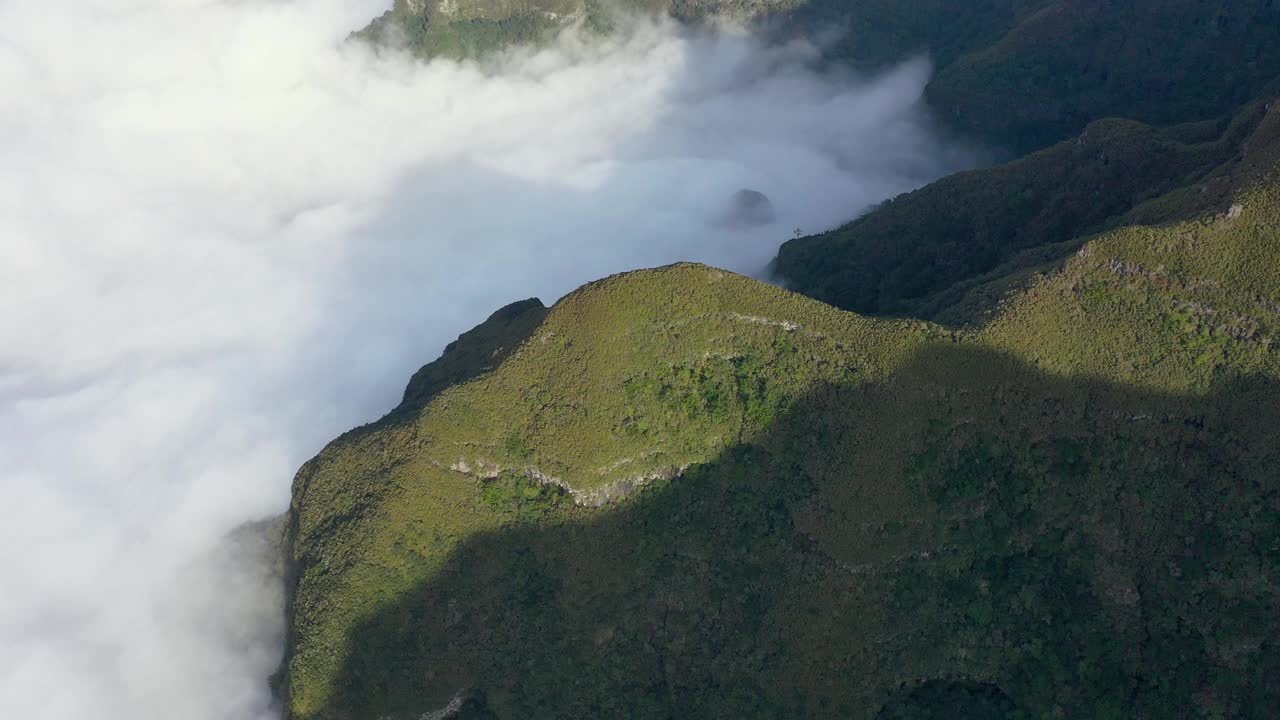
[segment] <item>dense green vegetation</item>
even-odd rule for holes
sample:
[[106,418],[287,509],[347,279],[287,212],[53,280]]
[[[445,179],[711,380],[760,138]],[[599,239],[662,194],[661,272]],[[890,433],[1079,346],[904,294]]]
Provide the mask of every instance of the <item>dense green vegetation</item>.
[[[1087,235],[1119,224],[1167,222],[1208,210],[1228,210],[1229,192],[1257,173],[1257,158],[1272,152],[1280,109],[1267,114],[1264,103],[1253,103],[1228,122],[1191,124],[1162,130],[1130,121],[1110,120],[1093,123],[1081,136],[1004,165],[957,174],[885,203],[865,216],[832,232],[788,241],[780,251],[774,268],[791,289],[861,313],[908,315],[960,323],[984,320],[1014,278],[1073,253]],[[996,278],[997,293],[986,284]]]
[[1020,22],[999,41],[942,68],[929,90],[931,102],[955,124],[1024,151],[1076,133],[1093,119],[1123,116],[1150,123],[1167,124],[1215,117],[1276,89],[1275,82],[1280,75],[1280,7],[1268,0],[1056,0]]
[[[881,1],[771,4],[777,33],[812,33],[840,22],[852,31],[826,49],[830,58],[876,67],[925,48],[940,66],[928,96],[956,125],[1025,150],[1084,133],[1008,164],[955,176],[889,202],[843,229],[786,244],[776,267],[805,296],[705,266],[685,264],[615,276],[584,286],[547,309],[535,299],[504,307],[412,377],[401,405],[381,421],[343,435],[297,473],[289,518],[290,626],[280,688],[288,718],[845,718],[1268,718],[1280,704],[1280,155],[1280,109],[1259,101],[1280,71],[1280,12],[1266,0],[1131,2],[1080,0]],[[577,16],[607,28],[601,5],[577,0],[435,4],[401,1],[365,34],[400,33],[421,52],[472,55],[517,40],[537,40]],[[692,19],[721,2],[644,3]]]
[[295,486],[290,548],[295,581],[289,657],[283,682],[291,718],[414,717],[457,701],[464,717],[942,717],[961,707],[972,717],[1264,717],[1280,699],[1280,445],[1280,266],[1280,183],[1270,179],[1236,191],[1231,213],[1214,211],[1167,225],[1119,227],[1089,241],[1058,271],[1037,277],[982,328],[961,333],[916,320],[871,320],[729,273],[691,264],[627,274],[588,285],[543,312],[531,303],[454,347],[524,340],[489,372],[451,376],[459,382],[335,442],[300,471]]
[[815,35],[835,25],[851,29],[827,52],[831,58],[873,68],[897,61],[909,53],[928,52],[939,69],[927,92],[931,105],[954,126],[1022,153],[1077,134],[1090,122],[1109,117],[1124,117],[1155,124],[1170,124],[1223,116],[1262,94],[1275,94],[1280,73],[1280,7],[1270,0],[981,0],[960,3],[947,0],[865,0],[854,4],[837,0],[811,0],[787,19],[796,30]]

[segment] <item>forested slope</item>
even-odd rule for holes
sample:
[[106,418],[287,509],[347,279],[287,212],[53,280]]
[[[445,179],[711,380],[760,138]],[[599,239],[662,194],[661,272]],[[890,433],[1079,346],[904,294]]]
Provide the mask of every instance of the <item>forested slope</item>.
[[636,272],[593,283],[558,302],[496,369],[442,390],[421,407],[345,435],[303,468],[295,482],[290,548],[294,577],[290,649],[283,685],[291,718],[412,717],[450,705],[484,717],[940,717],[964,707],[969,716],[1264,717],[1280,698],[1280,513],[1275,428],[1280,420],[1280,186],[1270,177],[1237,191],[1230,209],[1171,224],[1121,228],[1088,241],[1061,270],[1036,278],[979,331],[958,332],[915,320],[870,320],[742,277],[694,264]]
[[[1012,162],[955,176],[889,202],[840,230],[786,244],[776,268],[799,294],[706,266],[684,264],[614,276],[583,287],[548,308],[529,300],[502,309],[414,376],[397,410],[336,440],[297,473],[289,519],[290,625],[280,689],[288,718],[813,717],[817,718],[1270,717],[1280,696],[1280,234],[1280,110],[1268,102],[1280,71],[1280,10],[1263,0],[810,2],[644,4],[692,22],[714,5],[783,35],[847,27],[825,58],[876,68],[917,50],[931,51],[939,70],[927,96],[956,127],[1030,154]],[[608,30],[605,7],[576,0],[458,4],[400,3],[364,35],[382,38],[395,27],[423,54],[475,54],[521,39],[536,41],[576,18]]]

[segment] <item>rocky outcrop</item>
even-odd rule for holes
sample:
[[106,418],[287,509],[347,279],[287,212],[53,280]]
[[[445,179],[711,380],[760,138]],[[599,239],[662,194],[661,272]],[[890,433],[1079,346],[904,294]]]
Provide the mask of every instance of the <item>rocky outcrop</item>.
[[[532,466],[517,471],[533,482],[558,489],[568,494],[579,507],[598,508],[627,499],[645,487],[657,481],[671,481],[678,477],[690,467],[686,464],[678,467],[668,467],[610,480],[601,485],[588,488],[576,488],[561,478],[550,475]],[[460,459],[449,466],[451,471],[484,481],[491,481],[500,478],[504,469],[500,464],[481,459],[472,460]]]

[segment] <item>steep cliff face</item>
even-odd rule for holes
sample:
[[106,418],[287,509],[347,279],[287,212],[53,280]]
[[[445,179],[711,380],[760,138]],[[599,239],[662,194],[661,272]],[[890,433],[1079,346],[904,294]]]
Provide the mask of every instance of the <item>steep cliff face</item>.
[[590,284],[556,303],[504,360],[479,374],[463,374],[415,408],[339,438],[298,473],[291,512],[294,603],[284,686],[291,718],[415,718],[438,711],[473,717],[927,717],[961,708],[970,716],[1264,716],[1280,698],[1280,492],[1275,428],[1280,416],[1280,185],[1269,175],[1233,192],[1229,208],[1172,224],[1121,228],[1088,241],[1060,270],[1032,280],[983,329],[961,334],[917,320],[870,320],[712,267],[684,265],[626,274]]

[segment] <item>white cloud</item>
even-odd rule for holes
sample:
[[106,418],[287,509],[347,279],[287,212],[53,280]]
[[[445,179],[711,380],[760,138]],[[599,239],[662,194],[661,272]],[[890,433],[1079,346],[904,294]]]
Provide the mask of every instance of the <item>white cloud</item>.
[[[510,57],[496,67],[410,61],[341,42],[346,34],[383,10],[386,0],[95,0],[72,3],[11,0],[0,4],[0,388],[0,578],[0,718],[216,719],[270,716],[264,678],[274,668],[277,634],[272,589],[249,554],[217,543],[231,527],[284,509],[293,470],[328,438],[391,407],[413,369],[501,304],[536,294],[548,301],[597,275],[691,258],[757,272],[794,229],[823,230],[871,203],[919,184],[961,161],[934,141],[917,108],[928,67],[918,62],[872,80],[814,74],[806,47],[767,48],[741,34],[691,36],[666,25],[643,25],[608,46],[568,38],[558,50]],[[747,187],[769,195],[778,223],[746,229],[722,222],[734,193]]]

